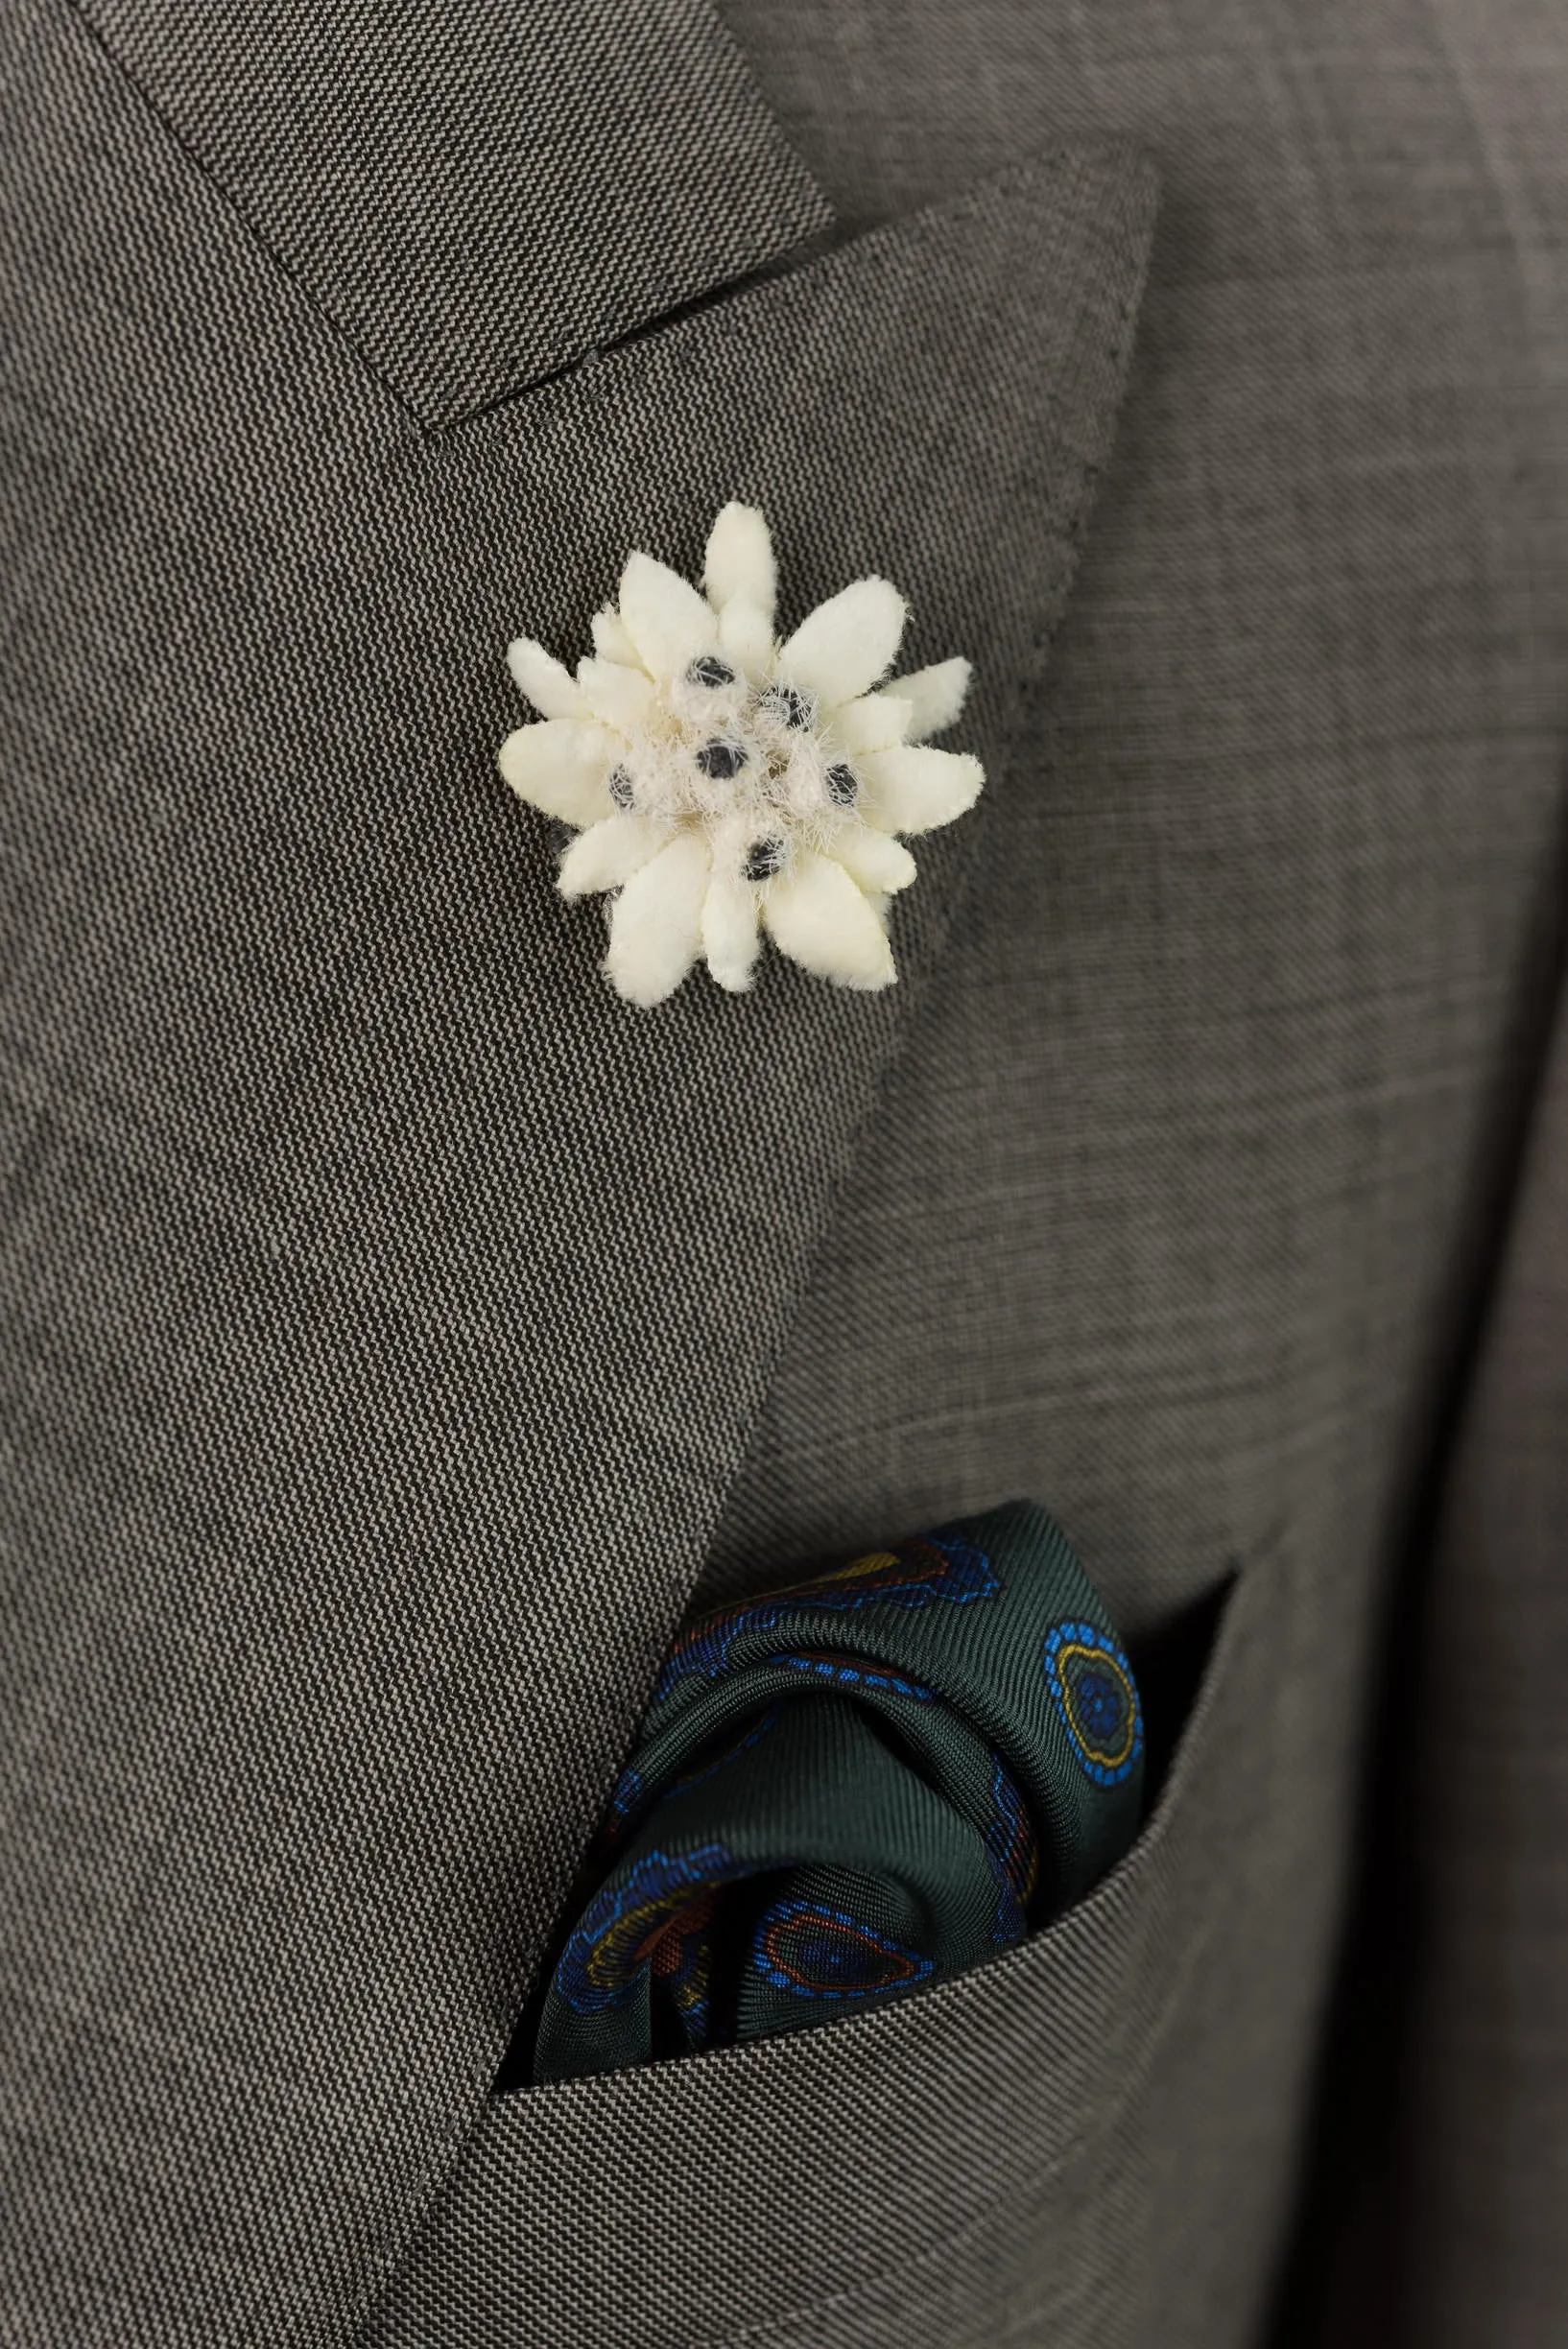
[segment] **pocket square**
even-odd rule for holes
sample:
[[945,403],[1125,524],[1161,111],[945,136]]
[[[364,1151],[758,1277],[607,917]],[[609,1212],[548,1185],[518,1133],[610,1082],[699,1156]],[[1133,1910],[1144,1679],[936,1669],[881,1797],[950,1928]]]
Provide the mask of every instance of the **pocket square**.
[[1019,1502],[924,1534],[815,1578],[708,1614],[683,1630],[668,1655],[633,1757],[615,1790],[598,1859],[604,1873],[561,1947],[543,1999],[533,2063],[538,2081],[594,2073],[787,2030],[902,1998],[1009,1948],[1083,1895],[1130,1844],[1141,1814],[1144,1735],[1137,1687],[1106,1610],[1058,1525],[1038,1506]]

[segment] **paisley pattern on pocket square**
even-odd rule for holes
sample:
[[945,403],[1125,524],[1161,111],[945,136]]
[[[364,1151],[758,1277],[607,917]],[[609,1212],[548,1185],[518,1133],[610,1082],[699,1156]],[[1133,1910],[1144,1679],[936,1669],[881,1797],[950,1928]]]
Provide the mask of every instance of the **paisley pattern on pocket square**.
[[1142,1810],[1143,1727],[1135,1680],[1104,1605],[1057,1523],[1033,1504],[1016,1503],[708,1614],[674,1642],[635,1752],[615,1789],[597,1856],[602,1879],[564,1939],[543,1998],[534,2057],[538,2080],[593,2073],[791,2029],[906,1996],[1007,1949],[1084,1893],[1131,1842]]
[[763,1633],[798,1615],[809,1604],[829,1613],[855,1612],[879,1602],[917,1608],[937,1600],[957,1603],[996,1595],[997,1584],[986,1558],[961,1541],[932,1533],[910,1543],[899,1554],[875,1553],[784,1591],[765,1595],[701,1619],[676,1642],[658,1686],[656,1700],[666,1699],[678,1680],[694,1673],[709,1679],[729,1666],[731,1643],[743,1633]]
[[1141,1761],[1143,1741],[1140,1712],[1131,1674],[1116,1644],[1091,1624],[1070,1621],[1055,1626],[1046,1639],[1044,1657],[1048,1685],[1081,1766],[1098,1784],[1113,1786],[1130,1774]]

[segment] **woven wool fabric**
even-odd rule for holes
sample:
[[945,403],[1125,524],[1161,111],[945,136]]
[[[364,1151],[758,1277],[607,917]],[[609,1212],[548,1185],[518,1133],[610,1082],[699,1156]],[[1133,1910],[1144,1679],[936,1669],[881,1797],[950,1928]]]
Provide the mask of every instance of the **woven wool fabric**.
[[636,545],[691,573],[713,512],[736,495],[769,511],[796,613],[868,567],[897,579],[912,601],[911,660],[984,646],[971,737],[1001,797],[1021,689],[1063,605],[1091,492],[1106,462],[1152,220],[1152,178],[1126,150],[1063,154],[659,331],[452,433],[422,432],[290,280],[71,12],[31,0],[0,14],[0,215],[8,224],[4,412],[25,458],[2,468],[7,686],[4,1244],[0,1288],[5,1558],[20,1563],[0,1660],[2,2173],[0,2337],[21,2344],[346,2339],[391,2270],[484,2100],[691,1585],[814,1242],[938,948],[985,819],[938,841],[900,930],[898,988],[859,999],[770,965],[743,1004],[694,985],[652,1020],[617,1003],[599,978],[603,914],[556,896],[554,836],[496,778],[495,748],[517,713],[503,653],[513,633],[576,642]]
[[[1165,191],[1129,396],[1020,789],[989,811],[962,966],[921,1010],[831,1224],[708,1563],[708,1599],[746,1597],[790,1557],[853,1554],[881,1531],[1030,1488],[1053,1495],[1136,1645],[1238,1555],[1246,1569],[1180,1757],[1131,1863],[1083,1908],[998,1963],[892,2013],[631,2076],[498,2097],[485,2114],[370,2337],[388,2344],[940,2349],[1247,2349],[1307,2337],[1423,2349],[1451,2337],[1532,2345],[1568,2301],[1549,2164],[1549,2070],[1517,2135],[1486,2090],[1488,2048],[1527,2070],[1565,2013],[1549,1962],[1517,1978],[1511,1949],[1551,1950],[1552,1877],[1469,1808],[1440,1881],[1487,1880],[1534,1920],[1520,1945],[1462,1910],[1425,2020],[1453,2065],[1420,2223],[1370,2226],[1344,2299],[1313,2330],[1326,2247],[1289,2267],[1370,1737],[1406,1756],[1431,1556],[1419,1530],[1463,1334],[1492,1263],[1546,985],[1541,919],[1563,902],[1568,173],[1560,131],[1568,67],[1563,13],[1530,0],[1376,0],[1298,10],[1171,0],[1095,10],[1008,1],[769,8],[728,9],[765,88],[845,220],[892,219],[1053,130],[1127,130],[1160,158]],[[1553,1616],[1505,1543],[1474,1580],[1548,1671]],[[1397,2111],[1376,2064],[1367,2100],[1322,2167],[1354,2199]],[[1515,1347],[1507,1409],[1552,1401],[1548,1366]],[[1376,1863],[1409,1850],[1430,1745]]]
[[1328,2207],[1343,2235],[1319,2218],[1309,2250],[1329,2277],[1323,2341],[1366,2349],[1390,2337],[1430,2349],[1530,2349],[1561,2334],[1568,2291],[1562,2189],[1568,2167],[1568,1727],[1561,1700],[1568,1612],[1561,1546],[1568,1507],[1563,1433],[1568,1382],[1568,1002],[1559,994],[1544,1085],[1530,1133],[1521,1191],[1436,1519],[1431,1599],[1408,1670],[1413,1701],[1381,1752],[1374,1866],[1358,1930],[1345,2078],[1331,2103],[1325,2144],[1339,2188]]
[[297,0],[204,0],[197,12],[178,0],[73,0],[88,22],[325,316],[357,344],[390,388],[427,422],[449,422],[777,254],[829,225],[829,209],[759,98],[739,52],[708,0],[575,0],[569,9],[480,0],[450,6],[299,5]]
[[616,2070],[669,2052],[748,2041],[900,1999],[1008,1949],[1082,1896],[1126,1850],[1139,1823],[1145,1739],[1136,1683],[1102,1602],[1057,1525],[1033,1504],[1016,1504],[931,1532],[697,1621],[671,1649],[594,1861],[603,1878],[564,1941],[539,2018],[534,2073],[541,2080]]
[[[789,135],[867,245],[584,367],[432,442],[56,0],[0,11],[0,2335],[24,2348],[337,2341],[420,2349],[1258,2349],[1302,2175],[1368,1733],[1408,1725],[1424,1555],[1372,1681],[1381,1630],[1457,1365],[1457,1337],[1492,1258],[1505,1156],[1532,1069],[1537,914],[1560,897],[1568,378],[1562,12],[1537,0],[1152,0],[726,9]],[[828,2029],[487,2100],[492,2072],[705,1554],[712,1599],[744,1596],[803,1557],[1047,1490],[1104,1574],[1139,1662],[1147,1635],[1243,1568],[1144,1834],[1091,1899],[1022,1946],[929,1994]],[[940,890],[911,907],[915,982],[863,1005],[766,975],[741,1019],[684,990],[657,1026],[619,1026],[596,990],[600,933],[550,891],[552,846],[491,772],[514,720],[498,648],[519,626],[574,640],[630,544],[690,566],[716,500],[743,495],[780,517],[788,573],[805,595],[875,560],[911,591],[927,654],[986,646],[980,746],[994,773]],[[1465,1929],[1422,1996],[1419,2040],[1446,2050],[1448,2091],[1422,2114],[1431,2201],[1374,2237],[1349,2306],[1426,2349],[1453,2320],[1538,2339],[1568,2298],[1541,2132],[1512,2129],[1519,2052],[1561,2029],[1553,1880],[1479,1808],[1441,1802],[1456,1831],[1435,1897],[1466,1897],[1488,1852],[1524,1938]],[[1087,490],[1105,467],[1148,230],[1148,182],[1125,159],[1019,167],[1057,139],[1131,138],[1167,184],[1126,411],[1049,681],[1019,698],[1062,605]],[[459,238],[383,312],[400,399],[486,308]],[[1533,1669],[1554,1620],[1501,1518],[1465,1591],[1512,1608]],[[183,105],[240,69],[181,14]],[[1546,1367],[1516,1335],[1498,1409],[1519,1429]],[[310,177],[356,284],[386,265]],[[405,5],[437,57],[460,10]]]

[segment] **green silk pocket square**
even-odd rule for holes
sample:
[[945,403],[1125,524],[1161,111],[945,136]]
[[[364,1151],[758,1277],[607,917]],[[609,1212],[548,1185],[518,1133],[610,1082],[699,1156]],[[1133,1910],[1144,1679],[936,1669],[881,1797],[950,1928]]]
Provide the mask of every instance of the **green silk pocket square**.
[[1008,1948],[1083,1895],[1131,1843],[1141,1813],[1144,1734],[1136,1685],[1105,1606],[1057,1525],[1034,1504],[1015,1503],[706,1616],[682,1631],[667,1659],[631,1763],[615,1790],[602,1854],[603,1877],[562,1947],[543,1999],[533,2068],[541,2082],[784,2031],[905,1996]]

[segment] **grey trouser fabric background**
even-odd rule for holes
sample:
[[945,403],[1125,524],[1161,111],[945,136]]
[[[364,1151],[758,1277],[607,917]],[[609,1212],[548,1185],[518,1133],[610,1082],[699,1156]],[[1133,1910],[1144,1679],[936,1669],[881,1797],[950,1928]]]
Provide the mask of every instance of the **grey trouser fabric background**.
[[[391,59],[373,15],[230,12],[17,0],[0,23],[6,544],[3,1399],[6,1637],[0,1651],[0,2337],[10,2341],[538,2343],[1257,2344],[1291,2319],[1326,2340],[1524,2344],[1568,2311],[1568,2276],[1543,2192],[1568,2009],[1549,1956],[1561,1839],[1496,1835],[1505,1790],[1562,1756],[1489,1733],[1485,1686],[1451,1709],[1452,1664],[1507,1596],[1523,1673],[1563,1634],[1551,1560],[1554,1345],[1530,1335],[1554,1275],[1547,1118],[1436,1567],[1413,1551],[1506,1210],[1546,1005],[1568,738],[1563,25],[1522,0],[1362,4],[730,8],[766,107],[703,9],[590,10],[556,80],[557,13],[407,7]],[[1240,1568],[1150,1830],[1094,1901],[998,1966],[898,2011],[760,2050],[487,2103],[485,2088],[674,1621],[689,1600],[1019,1490],[1059,1512],[1133,1637],[1155,1636]],[[592,917],[552,899],[550,838],[492,782],[510,632],[572,645],[631,542],[687,564],[728,494],[769,505],[800,602],[874,563],[911,591],[920,653],[976,652],[987,799],[925,863],[894,998],[852,1002],[775,966],[743,1005],[699,983],[651,1021],[605,995]],[[1366,2138],[1369,2209],[1317,2204],[1310,2271],[1290,2266],[1340,2043],[1329,2024],[1370,1756],[1393,1730],[1434,1864],[1404,2089]],[[863,242],[670,325],[657,313],[789,247],[823,218],[813,178]],[[692,105],[594,115],[594,51],[663,41]],[[660,191],[629,252],[589,232],[633,178]],[[1501,1414],[1537,1514],[1486,1505]],[[1501,1950],[1464,1920],[1478,1885],[1514,1919]],[[1474,2158],[1503,2071],[1520,2124]],[[1165,189],[1133,346],[1152,198],[1141,148]],[[633,324],[626,347],[525,387]],[[321,136],[309,90],[346,93]]]

